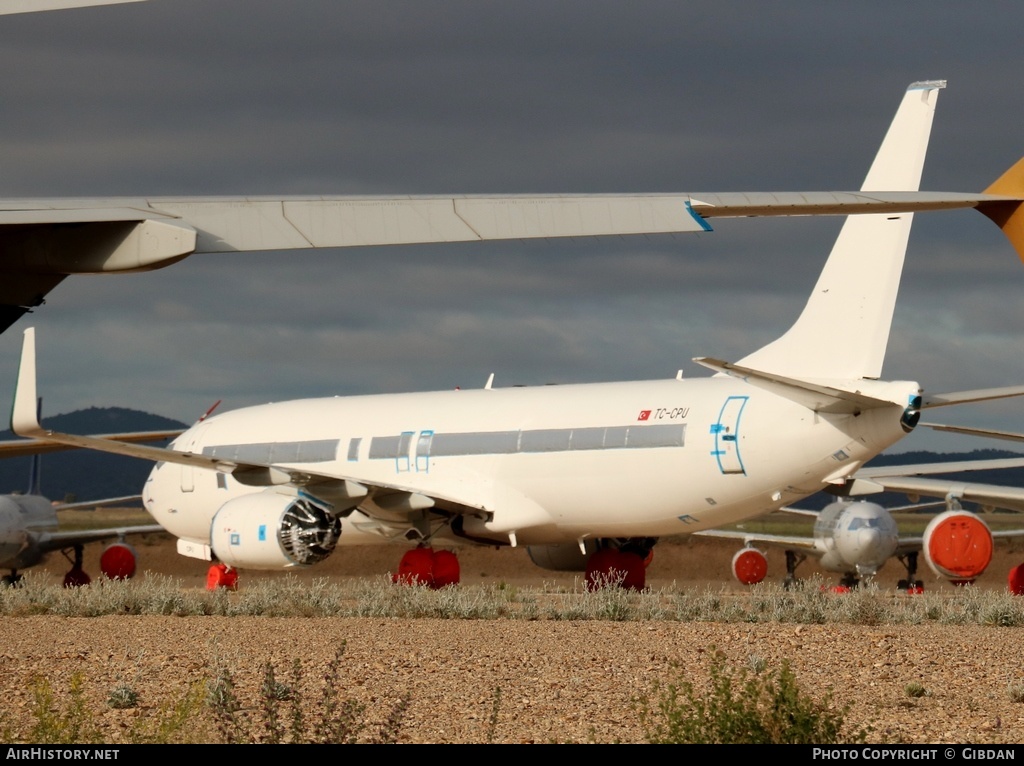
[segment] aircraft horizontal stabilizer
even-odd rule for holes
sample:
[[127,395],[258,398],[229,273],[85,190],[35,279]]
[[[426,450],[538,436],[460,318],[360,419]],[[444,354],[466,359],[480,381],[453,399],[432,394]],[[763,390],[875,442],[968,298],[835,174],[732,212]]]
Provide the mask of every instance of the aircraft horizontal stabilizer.
[[743,379],[751,384],[765,389],[799,403],[816,412],[839,413],[854,413],[874,408],[894,406],[895,402],[812,382],[761,371],[708,357],[695,357],[693,361],[718,373]]

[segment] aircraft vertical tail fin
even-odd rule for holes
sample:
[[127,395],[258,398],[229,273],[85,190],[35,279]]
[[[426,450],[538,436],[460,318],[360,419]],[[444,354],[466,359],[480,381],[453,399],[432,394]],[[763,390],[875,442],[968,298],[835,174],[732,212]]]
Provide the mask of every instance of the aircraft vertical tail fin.
[[[1016,201],[989,203],[979,207],[979,210],[997,224],[1014,247],[1020,258],[1024,262],[1024,203]],[[984,191],[988,194],[1000,194],[1019,196],[1024,192],[1024,158],[1021,158],[998,179]]]
[[[913,217],[913,213],[853,215],[847,218],[810,297],[796,323],[780,338],[736,363],[745,367],[800,378],[860,379],[880,377]],[[938,93],[945,85],[945,81],[929,81],[910,84],[864,182],[862,191],[918,191]]]
[[[31,495],[42,495],[41,486],[41,454],[38,453],[31,456],[28,488],[26,494]],[[37,400],[37,420],[41,417],[42,399],[40,396]]]

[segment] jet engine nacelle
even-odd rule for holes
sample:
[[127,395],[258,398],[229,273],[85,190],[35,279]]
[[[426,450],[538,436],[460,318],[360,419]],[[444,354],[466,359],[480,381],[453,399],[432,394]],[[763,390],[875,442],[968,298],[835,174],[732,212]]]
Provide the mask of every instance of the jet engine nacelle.
[[975,514],[960,509],[939,514],[926,527],[923,537],[923,553],[928,564],[935,573],[955,584],[969,584],[984,572],[991,560],[993,551],[993,538],[987,524]]
[[736,552],[733,557],[731,566],[733,574],[737,581],[745,585],[753,585],[763,581],[767,573],[767,558],[762,551],[749,547],[745,547]]
[[541,568],[553,571],[582,572],[586,571],[589,558],[597,549],[597,540],[589,539],[584,542],[584,550],[581,552],[580,545],[572,543],[527,546],[527,551],[534,564]]
[[110,580],[124,580],[131,579],[136,573],[137,556],[133,547],[123,542],[116,542],[106,547],[101,553],[99,564],[101,572]]
[[341,519],[308,497],[282,494],[269,490],[235,498],[225,503],[214,516],[211,526],[211,547],[218,560],[232,567],[271,570],[310,566],[323,560],[335,549],[341,534]]

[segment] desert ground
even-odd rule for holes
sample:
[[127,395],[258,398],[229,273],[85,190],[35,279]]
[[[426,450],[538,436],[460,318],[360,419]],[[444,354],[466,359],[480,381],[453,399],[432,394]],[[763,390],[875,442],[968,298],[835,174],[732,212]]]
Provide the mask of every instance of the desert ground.
[[[333,677],[341,695],[366,704],[367,739],[401,699],[409,697],[397,740],[403,743],[646,742],[635,701],[659,683],[682,679],[706,681],[712,651],[722,651],[734,667],[744,667],[756,657],[775,669],[788,660],[802,689],[837,706],[850,706],[845,718],[852,731],[866,727],[868,743],[1024,743],[1024,707],[1010,691],[1024,682],[1019,629],[976,625],[824,625],[528,620],[464,620],[356,618],[95,617],[31,616],[0,620],[0,676],[8,725],[31,717],[34,683],[44,677],[58,694],[66,694],[76,673],[83,680],[92,709],[109,743],[125,742],[144,716],[154,717],[221,666],[231,667],[244,713],[258,714],[258,690],[269,662],[285,677],[295,659],[302,659],[309,715],[317,715],[325,677]],[[650,588],[742,588],[731,580],[729,565],[737,546],[728,542],[693,539],[659,545],[648,572]],[[524,550],[461,549],[462,582],[579,588],[579,575],[536,569]],[[396,567],[401,547],[343,547],[318,568],[291,574],[303,578],[382,578]],[[205,588],[205,564],[177,556],[169,539],[159,534],[137,544],[141,580],[154,576],[180,577],[183,588]],[[996,558],[976,586],[1005,591],[1007,570],[1024,560],[1024,554],[998,542]],[[138,707],[121,710],[106,704],[112,689],[126,685],[138,694]],[[195,741],[220,741],[212,720],[189,729]],[[880,585],[893,588],[903,569],[894,560],[881,572]],[[784,576],[783,553],[769,552],[770,580]],[[57,582],[67,567],[58,555],[44,568]],[[927,570],[920,572],[928,590],[950,589]],[[85,568],[95,574],[100,546],[89,546]],[[240,588],[261,578],[283,575],[242,572]],[[810,560],[797,571],[805,578],[820,572]],[[908,695],[908,684],[919,684],[923,696]],[[328,668],[343,647],[335,676]]]

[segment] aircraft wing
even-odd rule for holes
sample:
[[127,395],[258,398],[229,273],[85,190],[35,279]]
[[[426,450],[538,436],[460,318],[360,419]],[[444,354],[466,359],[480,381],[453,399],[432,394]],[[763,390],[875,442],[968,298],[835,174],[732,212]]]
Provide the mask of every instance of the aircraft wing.
[[[73,449],[76,447],[39,439],[17,439],[0,441],[0,459],[26,456]],[[154,442],[175,438],[183,432],[180,428],[171,430],[163,430],[97,435],[96,438],[133,443],[142,442]]]
[[133,536],[163,533],[167,532],[159,524],[154,524],[89,530],[66,531],[35,533],[35,544],[41,552],[48,552],[60,550],[74,546],[114,539],[123,540]]
[[1024,456],[1017,458],[1007,458],[863,468],[855,473],[848,485],[849,495],[861,495],[886,491],[903,493],[913,498],[921,497],[948,498],[977,503],[983,506],[1024,512],[1024,488],[1010,486],[976,483],[940,478],[928,478],[932,475],[956,473],[968,471],[1024,467]]
[[709,529],[691,533],[696,536],[725,539],[741,540],[746,547],[755,543],[776,547],[790,549],[799,549],[814,555],[822,555],[823,551],[818,548],[813,537],[796,535],[782,535],[747,532],[740,530]]
[[54,504],[54,511],[79,510],[92,510],[98,507],[116,505],[135,505],[141,502],[142,496],[137,494],[93,500]]
[[994,429],[990,429],[920,422],[917,426],[928,428],[936,431],[953,433],[1000,439],[1010,441],[1020,442],[1024,441],[1024,434]]
[[[433,493],[428,497],[421,494],[416,487],[394,483],[366,484],[358,478],[330,473],[318,473],[307,464],[294,466],[283,463],[252,461],[214,452],[194,453],[94,436],[73,435],[42,428],[38,418],[36,387],[34,328],[25,329],[22,357],[10,425],[16,434],[67,448],[83,448],[129,456],[156,462],[170,462],[230,474],[240,482],[252,486],[270,486],[286,484],[341,500],[357,499],[349,507],[358,506],[371,517],[374,506],[415,511],[419,509],[434,506],[456,513],[470,513],[491,509],[495,502],[483,501],[468,502],[455,495]],[[544,513],[526,497],[512,497],[502,494],[500,499],[503,506],[512,508],[520,521],[523,514]],[[499,487],[491,487],[489,494],[495,497],[504,491]],[[373,504],[367,510],[366,502]]]
[[356,247],[493,240],[701,232],[712,230],[707,219],[722,217],[837,215],[976,208],[984,213],[1020,205],[1022,198],[1014,195],[860,191],[697,194],[624,194],[400,196],[218,197],[55,199],[0,199],[0,240],[6,254],[0,273],[0,333],[44,300],[45,295],[69,275],[154,270],[197,253]]
[[133,2],[141,2],[146,0],[0,0],[0,15],[6,15],[55,10],[128,3]]

